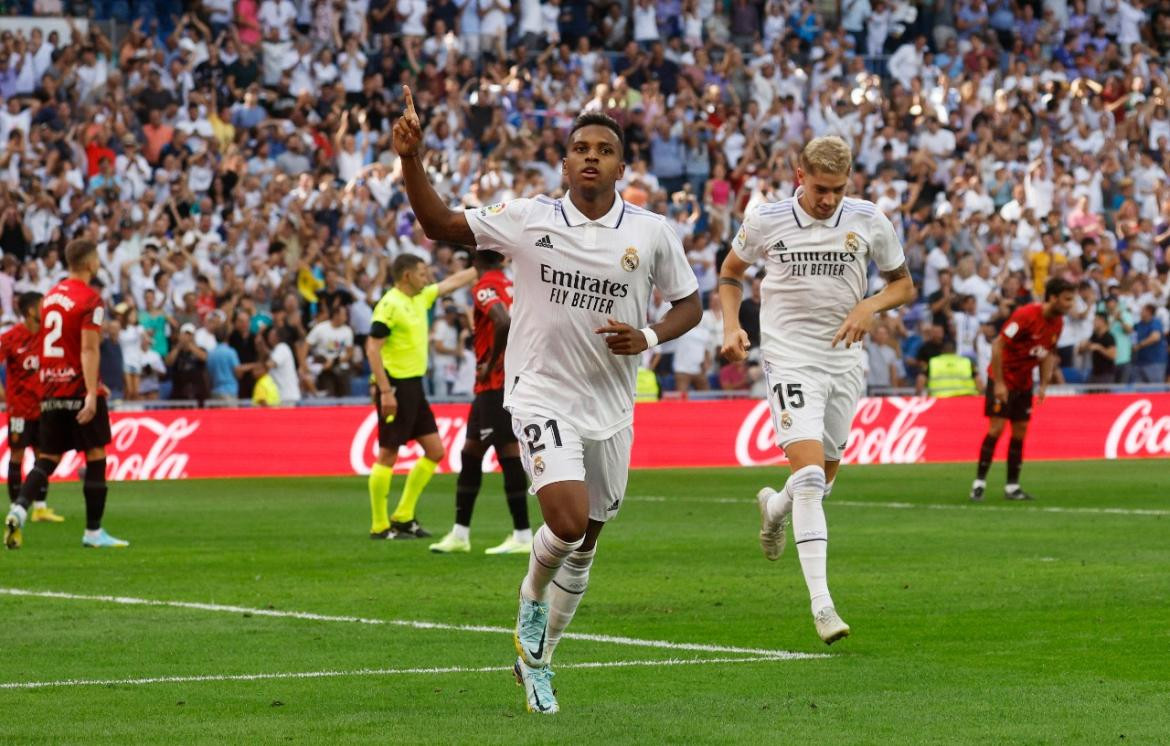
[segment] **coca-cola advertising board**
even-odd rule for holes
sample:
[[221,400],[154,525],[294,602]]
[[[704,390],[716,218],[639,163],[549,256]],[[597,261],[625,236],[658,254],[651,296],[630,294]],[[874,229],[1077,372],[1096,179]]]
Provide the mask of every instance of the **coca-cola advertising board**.
[[[181,479],[186,478],[347,475],[368,473],[377,451],[376,417],[371,407],[169,410],[112,413],[113,441],[108,450],[109,477],[115,480]],[[654,402],[637,404],[632,466],[636,468],[753,466],[783,463],[766,401],[752,400]],[[1029,459],[1157,458],[1170,456],[1170,394],[1053,396],[1035,406],[1025,453]],[[974,461],[985,430],[982,397],[942,399],[889,397],[863,399],[859,404],[844,454],[845,463],[875,464]],[[465,433],[468,405],[437,405],[434,410],[446,452],[440,471],[458,471]],[[82,461],[77,453],[65,456],[55,478],[75,478]],[[416,445],[402,449],[395,470],[407,472],[422,452]],[[0,471],[5,470],[9,456],[5,436],[0,454]],[[489,453],[484,466],[496,469],[494,455]],[[26,454],[26,470],[33,458]]]

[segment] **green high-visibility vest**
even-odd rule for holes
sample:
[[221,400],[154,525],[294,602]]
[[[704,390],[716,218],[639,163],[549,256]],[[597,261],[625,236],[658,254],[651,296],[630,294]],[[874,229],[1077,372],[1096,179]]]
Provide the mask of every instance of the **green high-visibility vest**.
[[928,369],[928,392],[931,397],[939,398],[973,395],[977,395],[973,366],[968,358],[953,353],[938,355],[930,359]]
[[655,373],[648,369],[640,367],[637,372],[636,381],[636,401],[657,401],[659,398],[659,385]]

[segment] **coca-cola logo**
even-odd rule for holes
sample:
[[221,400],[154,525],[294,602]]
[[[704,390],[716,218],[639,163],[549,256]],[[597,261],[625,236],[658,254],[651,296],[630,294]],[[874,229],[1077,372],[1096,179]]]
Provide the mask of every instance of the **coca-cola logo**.
[[[355,474],[369,474],[379,450],[377,414],[372,410],[354,432],[349,453],[350,466]],[[457,472],[462,469],[461,454],[466,435],[466,418],[457,416],[436,416],[436,423],[446,454],[437,469],[441,472]],[[407,472],[424,453],[423,449],[415,440],[406,446],[401,446],[394,468],[396,472]],[[494,449],[490,449],[485,455],[483,467],[484,471],[497,471],[498,463]]]
[[[167,423],[150,416],[124,416],[114,421],[111,426],[112,441],[107,448],[107,475],[110,480],[120,481],[131,480],[180,479],[188,477],[187,468],[190,458],[188,452],[178,450],[183,441],[194,433],[200,426],[200,421],[180,416]],[[64,480],[73,477],[85,462],[84,453],[72,452],[64,455],[53,476]],[[7,428],[0,428],[3,444],[0,448],[0,471],[6,471],[10,456],[7,440]],[[25,472],[32,467],[31,448],[25,451]]]
[[[871,464],[912,463],[924,460],[928,427],[916,423],[918,417],[935,406],[936,400],[928,398],[883,397],[860,399],[841,460],[845,463]],[[775,426],[767,401],[760,401],[745,418],[737,434],[735,446],[736,459],[740,465],[764,465],[782,463],[786,460],[783,453],[776,444]]]
[[1105,444],[1105,458],[1112,459],[1128,456],[1154,456],[1170,454],[1170,416],[1152,417],[1153,403],[1148,399],[1138,399],[1125,408],[1110,427]]

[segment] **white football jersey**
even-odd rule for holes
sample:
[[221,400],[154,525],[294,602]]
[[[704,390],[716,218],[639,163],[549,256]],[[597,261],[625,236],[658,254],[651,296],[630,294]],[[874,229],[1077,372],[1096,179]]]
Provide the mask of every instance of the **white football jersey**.
[[505,360],[505,405],[510,411],[555,416],[570,420],[584,437],[602,441],[632,424],[636,371],[640,357],[611,354],[603,336],[594,332],[611,318],[638,328],[645,326],[652,287],[657,287],[669,301],[679,301],[697,292],[697,281],[677,237],[663,217],[625,202],[619,195],[610,211],[596,221],[581,215],[567,196],[559,201],[546,197],[524,198],[465,211],[479,248],[497,251],[513,259],[515,296]]
[[808,215],[798,203],[803,190],[797,189],[796,196],[776,202],[758,205],[748,210],[743,224],[733,241],[733,249],[744,262],[753,263],[763,258],[766,276],[762,284],[761,325],[762,350],[765,360],[780,365],[810,365],[832,373],[842,373],[862,364],[863,345],[830,347],[833,338],[852,308],[866,296],[868,264],[871,259],[881,271],[893,271],[905,263],[904,251],[888,218],[869,201],[844,197],[835,214],[823,222]]

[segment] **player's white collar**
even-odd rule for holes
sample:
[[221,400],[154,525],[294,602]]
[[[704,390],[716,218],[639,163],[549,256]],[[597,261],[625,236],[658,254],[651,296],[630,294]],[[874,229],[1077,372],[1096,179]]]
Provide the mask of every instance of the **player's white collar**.
[[625,202],[615,190],[615,200],[611,208],[607,213],[596,220],[588,218],[576,208],[567,191],[564,197],[557,201],[557,205],[568,227],[577,227],[589,223],[598,223],[607,228],[615,229],[619,227],[625,214]]
[[834,214],[828,219],[822,220],[815,218],[807,213],[802,207],[800,203],[800,198],[804,191],[802,185],[795,190],[792,202],[793,208],[793,215],[799,227],[804,228],[809,227],[814,224],[819,224],[829,227],[837,227],[840,223],[845,202],[843,197]]

